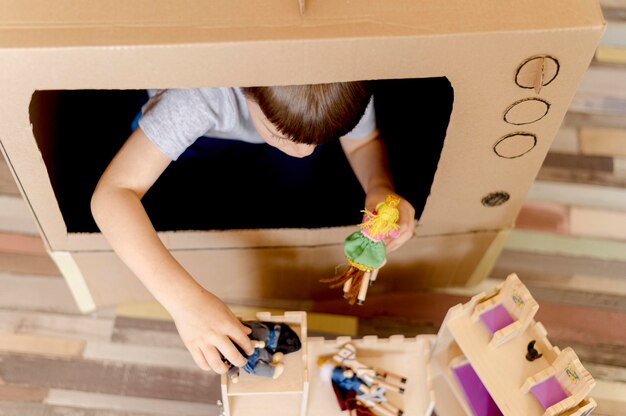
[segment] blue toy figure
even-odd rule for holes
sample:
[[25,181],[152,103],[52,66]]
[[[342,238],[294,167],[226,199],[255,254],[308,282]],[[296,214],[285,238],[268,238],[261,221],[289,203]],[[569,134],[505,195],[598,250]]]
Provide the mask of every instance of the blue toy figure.
[[[285,323],[278,323],[262,321],[243,321],[244,325],[250,328],[252,331],[249,337],[253,342],[255,349],[251,355],[247,356],[248,362],[241,368],[249,374],[276,379],[284,372],[284,364],[282,361],[285,354],[291,353],[297,351],[301,348],[301,341],[295,331]],[[239,368],[226,361],[225,361],[230,367],[228,373],[228,377],[233,383],[237,383],[239,379]]]

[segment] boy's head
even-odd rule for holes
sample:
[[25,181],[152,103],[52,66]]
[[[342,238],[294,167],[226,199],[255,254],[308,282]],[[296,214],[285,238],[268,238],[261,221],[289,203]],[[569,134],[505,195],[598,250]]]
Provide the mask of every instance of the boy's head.
[[[371,98],[369,83],[365,81],[352,82],[289,86],[255,87],[242,88],[255,126],[261,135],[268,143],[293,156],[302,157],[311,153],[316,145],[332,141],[350,132],[360,120]],[[280,143],[285,140],[289,143]]]

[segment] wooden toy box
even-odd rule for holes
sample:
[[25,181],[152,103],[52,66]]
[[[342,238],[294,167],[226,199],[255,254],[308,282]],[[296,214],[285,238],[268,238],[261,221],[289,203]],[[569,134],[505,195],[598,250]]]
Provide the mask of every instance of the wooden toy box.
[[259,313],[256,318],[263,321],[284,322],[289,324],[302,336],[302,350],[285,356],[286,372],[275,380],[249,375],[243,372],[238,383],[232,383],[224,374],[221,381],[224,416],[242,416],[247,415],[266,416],[339,416],[343,414],[338,405],[329,381],[320,377],[318,361],[321,357],[332,355],[343,345],[349,342],[357,347],[359,358],[363,363],[405,376],[407,380],[406,395],[388,394],[391,400],[405,410],[405,414],[430,416],[434,405],[434,396],[430,385],[428,361],[432,345],[436,337],[432,335],[421,335],[414,337],[394,336],[386,339],[370,336],[359,339],[340,337],[331,340],[318,337],[306,337],[306,312],[286,312],[283,316]]
[[[348,342],[356,347],[358,360],[365,364],[407,377],[406,389],[403,395],[388,391],[387,398],[404,411],[403,415],[428,416],[435,411],[438,416],[552,416],[556,415],[583,416],[592,412],[597,404],[588,395],[596,383],[570,347],[562,349],[552,345],[542,324],[533,319],[539,306],[514,273],[491,292],[477,294],[466,303],[453,306],[446,316],[437,335],[397,336],[382,338],[367,336],[361,339],[306,337],[306,314],[302,312],[289,312],[282,316],[259,315],[259,319],[294,323],[303,336],[303,349],[288,361],[293,366],[283,379],[268,381],[260,377],[249,376],[244,384],[233,386],[224,377],[222,385],[225,416],[253,415],[330,416],[348,414],[341,411],[329,380],[325,380],[320,373],[320,358],[330,357]],[[501,307],[506,310],[507,321],[495,319],[489,314]],[[531,341],[537,356],[529,358]],[[493,323],[500,328],[494,331]]]
[[287,312],[281,316],[264,313],[257,314],[256,320],[287,323],[300,337],[303,346],[299,351],[285,355],[285,372],[277,379],[272,379],[257,377],[241,371],[240,380],[236,383],[232,383],[225,374],[221,378],[222,399],[224,416],[235,416],[272,414],[278,416],[306,415],[307,402],[309,386],[309,361],[308,357],[309,341],[307,337],[307,331],[306,312]]

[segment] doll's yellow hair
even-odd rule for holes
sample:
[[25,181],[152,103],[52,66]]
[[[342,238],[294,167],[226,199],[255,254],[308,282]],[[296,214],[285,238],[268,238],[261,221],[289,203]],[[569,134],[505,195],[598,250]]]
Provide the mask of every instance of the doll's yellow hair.
[[391,194],[387,196],[385,201],[378,204],[374,213],[367,210],[363,210],[368,219],[359,225],[362,229],[367,231],[369,235],[374,237],[385,236],[393,230],[397,230],[399,227],[397,223],[399,219],[399,212],[397,208],[400,201],[400,197],[396,195]]

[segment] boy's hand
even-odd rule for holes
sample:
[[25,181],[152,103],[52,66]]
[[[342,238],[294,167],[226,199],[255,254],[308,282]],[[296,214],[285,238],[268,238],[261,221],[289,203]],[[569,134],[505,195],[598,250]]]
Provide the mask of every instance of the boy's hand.
[[212,370],[219,374],[225,374],[228,370],[228,365],[222,361],[220,353],[229,361],[236,366],[241,367],[245,365],[248,360],[237,349],[233,343],[237,343],[249,356],[255,350],[247,335],[252,331],[242,324],[222,301],[214,295],[202,289],[188,298],[171,312],[182,340],[198,366],[205,371]]
[[[415,224],[415,210],[411,204],[405,199],[398,195],[401,199],[398,208],[400,216],[398,222],[399,228],[399,233],[395,238],[389,237],[384,240],[387,252],[391,252],[399,248],[413,236]],[[397,195],[393,190],[383,188],[378,188],[367,193],[365,204],[366,209],[371,211],[375,210],[377,204],[385,201],[387,195],[392,194]]]

